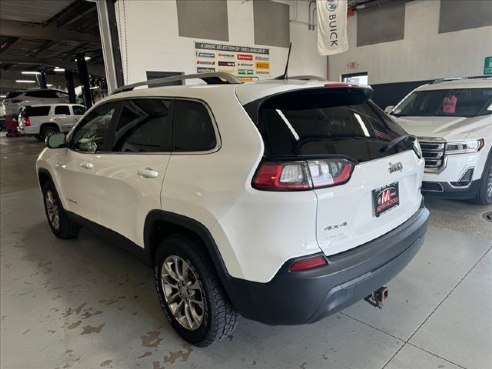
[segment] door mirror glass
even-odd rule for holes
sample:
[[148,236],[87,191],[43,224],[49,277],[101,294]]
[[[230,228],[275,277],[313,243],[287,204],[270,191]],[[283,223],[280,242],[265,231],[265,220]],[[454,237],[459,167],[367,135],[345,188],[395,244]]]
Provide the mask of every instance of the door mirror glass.
[[49,148],[54,149],[65,147],[66,143],[66,138],[64,133],[58,133],[51,135],[46,139],[47,145]]
[[387,106],[384,110],[384,111],[386,114],[390,114],[394,107],[395,106],[389,105],[391,106]]

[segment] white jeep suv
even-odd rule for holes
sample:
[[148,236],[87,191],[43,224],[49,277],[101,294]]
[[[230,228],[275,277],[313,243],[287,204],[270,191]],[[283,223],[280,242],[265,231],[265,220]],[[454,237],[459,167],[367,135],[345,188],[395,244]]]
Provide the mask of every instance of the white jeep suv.
[[288,80],[242,84],[233,76],[221,72],[154,80],[143,84],[163,83],[180,79],[202,78],[210,85],[163,87],[131,90],[140,84],[127,86],[89,110],[66,138],[63,134],[52,135],[36,163],[49,224],[56,237],[74,238],[82,224],[107,234],[154,266],[156,287],[165,315],[175,330],[188,342],[200,346],[212,344],[231,333],[240,314],[247,318],[274,325],[311,323],[365,298],[376,305],[386,297],[383,286],[407,265],[421,246],[427,226],[428,210],[424,207],[420,190],[424,166],[418,143],[370,101],[371,89],[337,83]]
[[426,163],[422,189],[426,194],[461,199],[473,199],[480,204],[492,204],[492,78],[477,79],[439,80],[434,83],[421,86],[410,93],[394,108],[387,109],[407,132],[418,136]]

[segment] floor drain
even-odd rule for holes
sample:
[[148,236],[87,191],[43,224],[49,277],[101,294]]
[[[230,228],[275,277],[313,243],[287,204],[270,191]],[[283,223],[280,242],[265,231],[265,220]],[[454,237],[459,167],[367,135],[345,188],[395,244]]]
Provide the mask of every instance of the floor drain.
[[492,212],[486,212],[488,213],[484,213],[483,216],[484,219],[490,222],[492,222]]

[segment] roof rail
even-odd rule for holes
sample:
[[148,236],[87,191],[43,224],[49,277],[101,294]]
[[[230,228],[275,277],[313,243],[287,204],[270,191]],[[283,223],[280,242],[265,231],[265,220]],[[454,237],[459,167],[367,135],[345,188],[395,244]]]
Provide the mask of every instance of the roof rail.
[[179,75],[149,80],[122,86],[116,89],[112,94],[116,94],[122,92],[131,91],[137,87],[143,86],[147,86],[150,88],[153,86],[168,83],[187,80],[190,79],[201,79],[208,84],[238,84],[242,83],[238,78],[233,75],[229,73],[221,72],[213,72],[211,73],[203,73],[183,75]]
[[439,83],[453,81],[466,79],[467,78],[459,77],[452,77],[450,78],[440,78],[435,80],[430,83],[433,84],[437,84]]
[[437,79],[431,82],[430,84],[436,84],[444,82],[460,80],[480,79],[488,79],[492,78],[492,76],[490,75],[480,75],[480,76],[460,77],[443,78]]

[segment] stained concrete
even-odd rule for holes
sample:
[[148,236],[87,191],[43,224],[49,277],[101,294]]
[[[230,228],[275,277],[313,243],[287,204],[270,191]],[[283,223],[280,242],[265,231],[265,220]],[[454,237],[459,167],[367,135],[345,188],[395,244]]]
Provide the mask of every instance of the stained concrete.
[[[432,216],[440,219],[432,222],[423,249],[407,268],[389,284],[391,297],[381,312],[362,302],[322,321],[309,326],[271,327],[243,319],[232,336],[214,347],[203,349],[194,348],[184,343],[167,324],[159,307],[152,280],[152,271],[126,252],[83,229],[78,239],[67,241],[58,240],[51,233],[44,218],[41,197],[37,186],[32,163],[43,145],[32,139],[7,139],[3,136],[0,140],[1,157],[0,238],[1,321],[0,364],[1,369],[124,368],[302,368],[400,369],[457,368],[491,368],[492,326],[491,302],[492,272],[491,264],[492,228],[481,218],[482,208],[463,202],[429,202]],[[463,223],[479,224],[478,228],[462,227]],[[17,158],[15,163],[7,163],[4,156]]]

